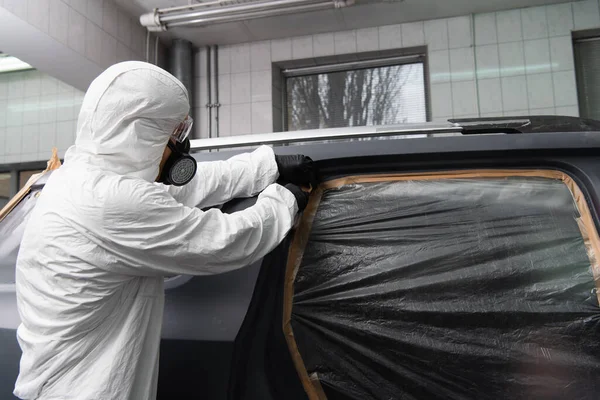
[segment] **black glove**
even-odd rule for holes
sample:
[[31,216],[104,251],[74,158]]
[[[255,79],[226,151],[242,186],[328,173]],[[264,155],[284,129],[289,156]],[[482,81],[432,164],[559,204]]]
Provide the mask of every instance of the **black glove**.
[[292,183],[299,186],[307,186],[311,185],[315,187],[317,183],[316,174],[316,169],[313,162],[309,157],[301,155],[284,155],[280,156],[276,155],[275,158],[278,168],[280,176],[279,182],[284,185],[288,183]]
[[285,185],[285,188],[289,191],[295,196],[299,210],[299,211],[303,211],[306,207],[308,203],[309,197],[309,193],[303,191],[299,186],[290,183]]

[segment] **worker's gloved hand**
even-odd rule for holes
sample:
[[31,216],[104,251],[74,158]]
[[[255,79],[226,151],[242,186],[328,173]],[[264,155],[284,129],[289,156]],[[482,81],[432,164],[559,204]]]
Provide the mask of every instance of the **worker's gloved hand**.
[[299,211],[303,211],[306,207],[308,203],[309,197],[309,193],[304,191],[298,186],[294,184],[289,183],[285,185],[285,188],[289,191],[295,196],[299,210]]
[[302,155],[276,155],[275,158],[280,175],[279,182],[284,185],[288,183],[292,183],[299,186],[316,186],[317,182],[316,175],[316,168],[313,162],[309,157]]

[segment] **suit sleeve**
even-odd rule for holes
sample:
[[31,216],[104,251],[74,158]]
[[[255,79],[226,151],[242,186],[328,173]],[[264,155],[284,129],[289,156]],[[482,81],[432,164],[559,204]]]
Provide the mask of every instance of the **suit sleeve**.
[[251,153],[246,153],[235,156],[226,161],[204,162],[199,162],[196,176],[190,183],[182,187],[164,186],[169,193],[179,202],[189,207],[196,207],[203,208],[226,203],[228,201],[235,198],[245,198],[254,196],[276,181],[279,175],[273,151],[270,147],[263,146]]
[[105,207],[103,240],[101,245],[108,254],[105,269],[126,275],[153,276],[182,274],[195,275],[204,275],[222,273],[248,265],[269,253],[283,240],[291,228],[298,210],[294,196],[282,186],[274,184],[266,188],[259,196],[255,206],[232,214],[225,214],[216,208],[205,212],[197,208],[188,207],[174,200],[169,194],[153,185],[149,188],[130,191],[129,206],[123,208],[123,199]]

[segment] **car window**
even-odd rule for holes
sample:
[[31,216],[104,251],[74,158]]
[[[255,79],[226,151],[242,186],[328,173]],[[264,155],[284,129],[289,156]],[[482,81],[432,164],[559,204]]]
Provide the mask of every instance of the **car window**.
[[43,172],[43,170],[25,170],[19,172],[19,189],[23,188],[27,183],[31,177],[32,176],[41,172]]
[[287,275],[293,282],[283,306],[291,305],[283,324],[291,323],[285,337],[307,392],[317,395],[322,389],[328,398],[514,398],[596,398],[599,345],[600,315],[595,278],[598,236],[582,193],[568,176],[553,171],[481,172],[395,177],[357,177],[330,182],[308,207],[290,251]]
[[10,197],[10,182],[11,174],[9,173],[0,173],[0,208],[2,208],[8,201]]

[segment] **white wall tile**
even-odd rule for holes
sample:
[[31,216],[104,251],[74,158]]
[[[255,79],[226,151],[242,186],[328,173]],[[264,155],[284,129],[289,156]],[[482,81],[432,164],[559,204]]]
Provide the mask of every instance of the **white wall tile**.
[[116,5],[111,1],[104,1],[103,5],[103,9],[102,28],[107,32],[113,36],[118,38],[119,22],[119,13],[120,11]]
[[118,10],[117,14],[118,18],[117,39],[126,45],[131,47],[132,39],[132,22],[128,14],[120,10]]
[[[218,83],[219,97],[219,104],[231,104],[231,74],[225,75],[219,75]],[[202,106],[199,103],[198,106]],[[202,90],[207,90],[203,88]]]
[[22,145],[22,138],[23,126],[18,126],[14,127],[6,127],[6,142],[5,140],[6,147],[6,155],[17,155],[21,153]]
[[252,133],[268,133],[273,131],[272,106],[271,102],[252,102]]
[[312,36],[304,36],[300,37],[294,37],[292,40],[292,59],[298,59],[313,58],[313,47]]
[[529,104],[529,108],[545,108],[554,107],[554,98],[552,76],[550,73],[544,74],[527,75],[527,85]]
[[577,1],[572,3],[574,19],[574,28],[577,30],[585,29],[596,28],[600,26],[600,15],[598,1],[596,0],[587,0],[583,1]]
[[482,79],[478,81],[479,100],[480,110],[482,114],[487,113],[502,113],[502,96],[500,79],[496,78],[494,79]]
[[478,115],[477,94],[475,81],[467,81],[463,82],[452,82],[453,116],[457,116]]
[[24,85],[24,96],[26,97],[39,96],[41,89],[41,80],[40,75],[37,71],[33,71],[33,73],[27,74]]
[[476,53],[477,77],[478,79],[495,78],[499,77],[500,73],[499,50],[498,45],[492,44],[494,45],[478,46],[475,49]]
[[106,68],[116,63],[117,57],[117,40],[106,32],[102,31],[102,35],[101,60],[100,65]]
[[252,103],[257,102],[271,101],[272,92],[271,81],[271,71],[259,71],[257,72],[252,72],[251,77],[251,99]]
[[546,8],[542,6],[540,7],[533,7],[522,9],[521,13],[523,34],[523,38],[526,40],[546,38],[548,35],[548,28],[546,14]]
[[470,48],[459,48],[450,50],[450,56],[451,78],[452,82],[459,81],[470,81],[474,79],[475,68],[474,59],[473,48],[469,47]]
[[579,117],[579,110],[577,106],[569,106],[565,107],[557,107],[556,110],[556,115],[565,116]]
[[8,98],[21,98],[23,95],[25,84],[23,77],[19,74],[9,74],[8,91]]
[[273,62],[291,60],[292,58],[292,48],[290,39],[280,39],[276,40],[271,40],[271,57]]
[[48,75],[44,75],[46,76],[41,77],[41,94],[44,95],[54,95],[58,93],[59,91],[59,81],[56,79]]
[[24,109],[22,100],[14,100],[8,104],[6,116],[6,127],[15,127],[23,125],[23,117]]
[[[207,84],[207,77],[203,76],[205,77],[200,77],[194,80],[194,85],[195,89],[193,95],[194,96],[193,100],[193,104],[194,108],[206,108],[206,104],[208,103]],[[219,80],[230,75],[220,75]],[[229,93],[229,97],[231,97],[231,93]],[[218,94],[221,96],[221,93]]]
[[250,45],[251,65],[251,71],[256,71],[271,70],[271,47],[269,41],[262,41],[260,42],[255,42]]
[[73,121],[64,121],[57,123],[57,132],[56,136],[57,140],[57,147],[62,150],[66,150],[75,143],[75,129]]
[[481,14],[476,14],[474,18],[475,28],[475,40],[477,46],[483,45],[494,44],[498,42],[497,34],[495,13],[483,13]]
[[86,18],[70,7],[69,11],[68,26],[68,46],[81,54],[85,54],[85,43],[86,39],[85,34]]
[[25,154],[29,153],[33,155],[30,161],[34,161],[39,151],[39,130],[40,128],[38,124],[30,125],[24,127],[22,132],[23,138],[20,153]]
[[448,19],[448,23],[449,45],[450,48],[458,48],[472,46],[471,20],[470,16],[462,16]]
[[562,71],[551,74],[553,75],[554,92],[556,95],[555,100],[555,104],[557,107],[570,106],[578,106],[576,84],[574,71]]
[[87,16],[87,4],[88,0],[68,0],[69,5],[83,16]]
[[424,22],[425,41],[428,46],[429,50],[441,50],[448,49],[449,45],[448,38],[448,27],[446,19],[438,19]]
[[222,105],[219,109],[219,137],[223,136],[225,137],[231,135],[231,105]]
[[574,56],[571,36],[563,36],[561,37],[554,37],[550,39],[550,54],[552,65],[552,71],[558,71],[570,70],[574,69]]
[[[103,6],[104,0],[88,0],[87,8],[87,12],[88,18],[101,28],[103,24]],[[112,0],[107,0],[110,1]]]
[[6,99],[8,96],[8,75],[4,74],[5,75],[0,75],[0,100]]
[[49,14],[50,0],[27,0],[27,19],[30,24],[36,27],[45,33],[49,33]]
[[350,30],[350,31],[334,32],[334,51],[336,55],[354,53],[356,52],[356,31]]
[[424,27],[424,22],[414,22],[412,23],[406,23],[401,25],[402,37],[402,41],[403,47],[408,47],[421,46],[425,44]]
[[379,46],[381,50],[391,49],[402,48],[402,34],[401,25],[388,25],[379,27]]
[[38,144],[40,158],[43,159],[47,157],[45,156],[51,154],[52,147],[57,146],[56,133],[56,123],[49,123],[45,124],[40,124]]
[[540,39],[536,40],[528,40],[524,42],[524,50],[526,70],[526,74],[533,74],[550,72],[551,68],[550,57],[550,48],[548,39]]
[[514,77],[506,77],[501,79],[503,104],[503,108],[504,112],[511,111],[528,109],[528,98],[526,76],[516,76]]
[[525,66],[523,42],[512,42],[510,43],[503,43],[499,45],[499,52],[501,71],[500,69],[501,76],[512,76],[525,74]]
[[7,110],[8,102],[6,101],[0,101],[0,128],[5,128],[6,126]]
[[117,59],[117,62],[121,62],[130,60],[132,59],[131,55],[131,51],[129,48],[119,41],[118,43],[117,41],[117,51],[116,55]]
[[357,42],[357,52],[366,52],[379,50],[379,31],[377,27],[373,28],[369,28],[357,30],[356,36]]
[[25,102],[23,112],[23,120],[25,124],[39,124],[39,96],[37,97],[28,97]]
[[497,30],[499,43],[504,43],[508,42],[519,41],[523,39],[520,10],[510,10],[496,13]]
[[27,0],[4,0],[4,8],[13,14],[24,19],[28,18],[27,17]]
[[146,29],[137,24],[132,25],[131,38],[131,43],[130,47],[134,53],[144,58],[146,51],[146,39],[147,33]]
[[[197,77],[206,76],[207,74],[206,68],[207,60],[207,51],[205,46],[198,48],[198,50],[194,52],[194,76]],[[218,62],[221,63],[221,54],[222,48],[219,48],[219,55]],[[220,70],[218,74],[221,74]]]
[[571,3],[562,3],[564,4],[547,5],[546,10],[548,25],[548,30],[549,36],[557,36],[570,35],[571,31],[573,28],[573,16]]
[[85,38],[86,42],[85,49],[85,56],[89,59],[97,63],[101,63],[102,35],[104,34],[103,30],[96,25],[92,21],[88,20],[86,22],[86,27]]
[[452,103],[453,105],[451,83],[442,83],[438,84],[431,84],[431,92],[432,114],[434,118],[443,117],[451,117],[453,114],[453,110]]
[[249,103],[251,100],[251,76],[249,72],[233,74],[231,76],[231,104]]
[[511,117],[528,116],[531,114],[530,113],[529,109],[522,109],[518,110],[512,110],[503,112],[503,116],[506,117]]
[[430,79],[431,83],[441,83],[450,82],[450,56],[448,50],[443,50],[439,51],[431,51],[429,54],[429,65]]
[[39,119],[40,123],[52,123],[57,121],[57,115],[56,102],[57,100],[55,95],[45,95],[40,98],[40,106]]
[[231,73],[237,73],[246,72],[250,71],[251,66],[250,61],[250,44],[241,44],[230,47],[231,67]]
[[556,113],[556,111],[554,107],[550,107],[552,108],[531,109],[530,110],[530,115],[541,115],[539,116],[548,115],[555,115]]
[[245,104],[233,104],[231,107],[231,134],[232,136],[248,134],[251,133],[252,127],[252,111],[250,102]]
[[220,46],[218,54],[218,66],[219,74],[231,74],[231,62],[230,46]]
[[334,55],[334,37],[333,33],[326,33],[322,34],[313,35],[313,52],[315,57]]

